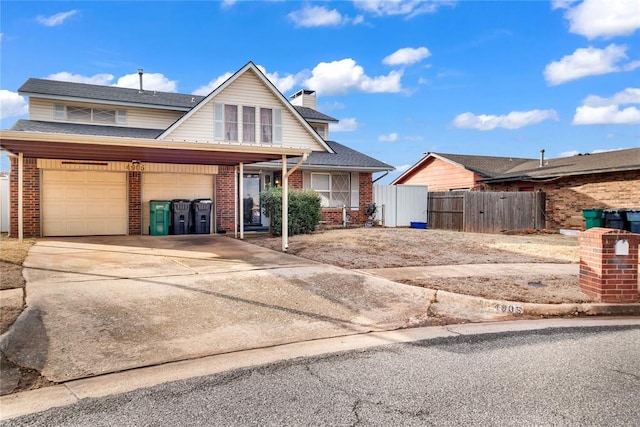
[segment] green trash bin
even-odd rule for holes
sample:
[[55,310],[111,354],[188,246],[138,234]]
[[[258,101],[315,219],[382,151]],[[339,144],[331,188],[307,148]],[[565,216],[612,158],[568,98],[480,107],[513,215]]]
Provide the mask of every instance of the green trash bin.
[[583,216],[585,220],[585,228],[588,229],[595,227],[604,227],[604,213],[603,209],[583,209]]
[[168,235],[169,233],[171,201],[166,201],[150,200],[150,225],[149,234],[155,236]]

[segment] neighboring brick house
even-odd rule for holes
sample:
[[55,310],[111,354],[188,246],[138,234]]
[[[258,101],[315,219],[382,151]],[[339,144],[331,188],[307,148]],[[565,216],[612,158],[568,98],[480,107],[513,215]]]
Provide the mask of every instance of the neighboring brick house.
[[551,159],[525,159],[501,157],[457,155],[437,153],[429,153],[415,165],[395,180],[393,184],[429,185],[429,191],[472,190],[501,191],[544,191],[546,195],[547,229],[584,229],[582,209],[597,208],[631,208],[640,209],[640,147],[622,150]]
[[[154,200],[209,198],[213,201],[211,232],[232,231],[261,225],[264,221],[257,204],[260,192],[269,186],[284,185],[294,188],[313,188],[322,195],[324,220],[333,221],[335,210],[345,205],[353,212],[351,221],[363,221],[362,213],[372,201],[372,174],[394,168],[336,142],[329,141],[329,124],[338,121],[317,111],[315,93],[305,89],[286,99],[254,64],[250,62],[206,96],[158,92],[143,89],[144,75],[140,69],[140,90],[37,79],[29,79],[18,91],[29,98],[29,119],[16,122],[12,129],[0,131],[1,148],[14,155],[11,159],[11,236],[107,235],[145,234],[149,232],[149,201]],[[255,203],[239,203],[240,197],[253,199]]]

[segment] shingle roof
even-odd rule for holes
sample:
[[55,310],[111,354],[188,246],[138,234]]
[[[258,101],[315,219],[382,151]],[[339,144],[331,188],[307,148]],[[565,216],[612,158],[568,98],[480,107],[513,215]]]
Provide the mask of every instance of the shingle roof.
[[631,170],[640,170],[640,148],[634,148],[591,154],[587,154],[568,157],[549,159],[545,160],[544,166],[540,166],[540,160],[531,160],[521,164],[503,173],[480,181],[487,182],[496,182],[520,180],[538,180],[554,178],[565,176],[612,172]]
[[190,109],[201,101],[205,97],[201,96],[145,90],[141,93],[135,89],[70,82],[31,78],[19,88],[18,93],[27,95],[33,94],[85,99],[92,100],[134,104],[146,104],[161,107],[169,107],[184,110]]
[[475,155],[444,154],[443,153],[429,153],[435,156],[446,159],[459,164],[469,170],[477,173],[486,177],[492,177],[506,172],[533,159],[508,157],[481,156]]
[[[312,168],[361,170],[382,171],[392,171],[394,167],[334,141],[325,141],[330,146],[334,153],[312,151],[309,155],[306,162],[301,167],[307,169]],[[270,165],[281,165],[282,161],[274,161],[267,163]],[[298,161],[301,158],[293,158],[288,161],[292,164]]]
[[319,112],[313,109],[307,107],[297,106],[293,106],[300,114],[305,120],[312,121],[338,122],[338,120],[332,117]]
[[20,119],[12,126],[11,130],[20,131],[50,133],[73,134],[122,137],[156,139],[162,132],[163,130],[124,127],[92,125],[84,124],[66,123],[26,120]]

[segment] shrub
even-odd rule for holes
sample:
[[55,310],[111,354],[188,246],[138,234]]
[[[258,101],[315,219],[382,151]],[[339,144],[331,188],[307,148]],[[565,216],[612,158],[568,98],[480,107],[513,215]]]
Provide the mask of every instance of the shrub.
[[[292,190],[290,188],[288,198],[288,231],[290,235],[309,233],[314,231],[321,218],[321,207],[320,196],[314,191],[308,190],[304,191]],[[265,215],[269,217],[270,221],[270,233],[276,237],[282,234],[282,187],[275,187],[263,191],[261,195],[261,206]]]

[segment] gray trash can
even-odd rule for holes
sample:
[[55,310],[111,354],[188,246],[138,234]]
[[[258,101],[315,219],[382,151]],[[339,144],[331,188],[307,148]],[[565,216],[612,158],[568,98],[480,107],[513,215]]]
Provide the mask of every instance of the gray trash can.
[[193,223],[193,232],[196,234],[210,234],[211,213],[212,207],[212,199],[196,199],[191,202],[191,207]]
[[189,200],[181,199],[174,199],[171,203],[171,208],[172,218],[171,222],[172,226],[172,234],[176,235],[189,234],[191,229],[190,225],[191,223],[191,203]]

